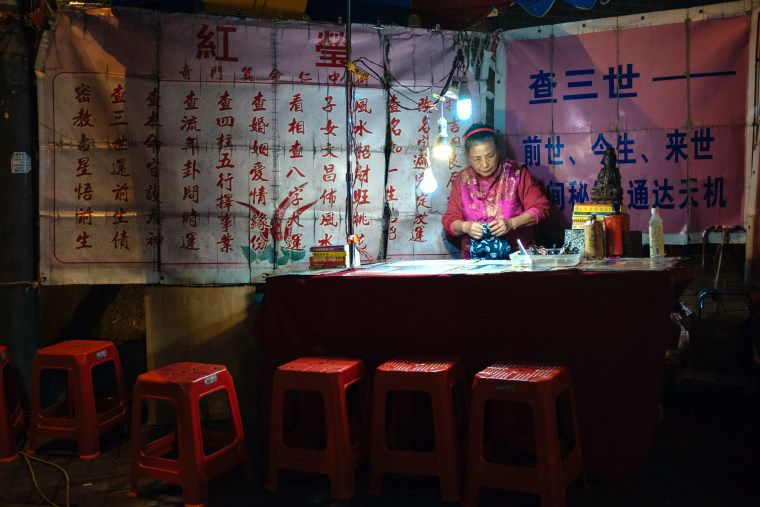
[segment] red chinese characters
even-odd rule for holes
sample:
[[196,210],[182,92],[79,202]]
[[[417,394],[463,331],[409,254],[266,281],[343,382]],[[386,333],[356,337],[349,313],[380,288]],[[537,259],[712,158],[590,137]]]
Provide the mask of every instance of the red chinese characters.
[[318,42],[315,47],[315,51],[317,55],[316,67],[334,67],[343,69],[346,59],[346,40],[344,32],[337,32],[323,31],[318,34]]
[[[93,174],[90,156],[78,157],[75,167],[69,169],[75,178],[75,185],[73,189],[76,200],[75,216],[78,233],[74,239],[75,249],[88,249],[93,248],[92,237],[85,228],[89,229],[92,225],[92,205],[95,195],[95,188],[93,184]],[[79,85],[75,86],[73,92],[74,102],[80,106],[78,111],[72,118],[72,126],[82,129],[81,134],[81,139],[77,147],[82,152],[89,151],[91,147],[90,139],[84,129],[90,132],[94,126],[92,113],[88,110],[92,97],[92,87],[82,81]]]
[[[196,44],[197,50],[195,55],[196,59],[213,59],[217,61],[222,61],[237,62],[238,58],[230,55],[230,41],[229,34],[237,32],[237,27],[233,26],[220,26],[216,27],[216,32],[210,28],[208,24],[203,24],[196,34],[197,43]],[[221,47],[217,48],[217,42],[219,42]]]
[[[234,145],[231,134],[220,131],[216,136],[218,152],[216,187],[219,191],[215,198],[215,206],[219,211],[218,219],[219,233],[216,244],[219,252],[226,254],[232,253],[235,237],[233,233],[233,219],[231,211],[234,200],[234,186],[235,174],[234,170],[236,166],[233,162],[231,149]],[[219,97],[217,103],[219,112],[233,112],[232,97],[226,89]],[[218,128],[226,128],[233,127],[235,120],[234,115],[217,116],[216,123]]]
[[125,93],[123,85],[120,82],[112,91],[111,95],[110,95],[112,106],[113,117],[110,123],[110,126],[126,126],[128,123],[125,118],[125,110],[124,106],[125,102]]

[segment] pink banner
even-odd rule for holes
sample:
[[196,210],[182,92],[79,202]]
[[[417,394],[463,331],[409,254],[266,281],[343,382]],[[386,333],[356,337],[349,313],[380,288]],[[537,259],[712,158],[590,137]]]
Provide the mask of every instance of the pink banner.
[[602,163],[603,153],[609,145],[616,149],[626,205],[631,215],[631,229],[646,231],[650,208],[659,206],[667,234],[697,233],[714,224],[743,224],[749,16],[633,28],[627,28],[570,36],[508,42],[507,51],[506,133],[509,155],[525,163],[545,182],[557,205],[569,220],[574,203],[587,202]]

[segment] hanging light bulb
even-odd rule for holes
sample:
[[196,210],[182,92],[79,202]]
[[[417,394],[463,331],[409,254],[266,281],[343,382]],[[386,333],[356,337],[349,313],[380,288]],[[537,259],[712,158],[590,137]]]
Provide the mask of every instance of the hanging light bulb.
[[438,185],[433,173],[432,168],[428,166],[424,169],[423,178],[420,184],[420,190],[425,193],[431,193],[437,190]]
[[447,127],[448,127],[446,119],[444,118],[443,113],[438,121],[438,134],[437,141],[433,149],[433,155],[438,159],[450,159],[452,151],[448,140]]
[[454,76],[450,85],[445,92],[444,96],[448,99],[456,100],[458,97],[458,92],[459,84],[458,82],[459,78]]
[[469,120],[472,115],[472,100],[467,83],[466,77],[462,77],[459,82],[457,103],[456,106],[456,115],[461,120]]
[[447,138],[439,135],[437,142],[433,149],[433,154],[437,159],[444,160],[449,159],[451,156],[452,150]]

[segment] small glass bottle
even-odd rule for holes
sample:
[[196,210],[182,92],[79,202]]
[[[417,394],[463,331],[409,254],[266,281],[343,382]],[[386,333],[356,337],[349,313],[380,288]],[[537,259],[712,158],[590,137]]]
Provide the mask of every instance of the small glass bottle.
[[587,222],[584,223],[584,235],[585,257],[588,260],[602,259],[604,257],[603,226],[601,221],[596,220],[596,214],[591,214]]
[[649,234],[650,258],[660,258],[665,256],[664,243],[663,221],[659,214],[659,208],[651,208],[651,217],[649,221]]

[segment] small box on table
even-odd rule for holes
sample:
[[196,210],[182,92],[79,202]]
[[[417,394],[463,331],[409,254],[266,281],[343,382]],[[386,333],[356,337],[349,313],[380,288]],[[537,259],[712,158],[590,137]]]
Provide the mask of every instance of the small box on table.
[[[613,203],[576,203],[573,208],[572,221],[572,229],[583,229],[584,224],[592,214],[596,215],[596,219],[600,221],[604,226],[604,218],[605,216],[613,213]],[[621,203],[620,208],[620,213],[625,213],[627,209],[625,205]]]
[[[581,229],[573,229],[565,229],[564,244],[570,248],[578,248],[579,251],[585,249],[584,231]],[[641,257],[643,252],[642,241],[642,231],[630,231],[630,245],[628,245],[628,250],[624,252],[624,257]],[[603,236],[605,243],[605,252],[606,250],[606,231],[603,231]]]
[[[343,268],[347,269],[351,267],[349,253],[352,245],[335,245],[315,246],[310,248],[310,256],[309,260],[311,269],[336,268]],[[360,265],[360,256],[354,247],[354,266],[357,267]]]

